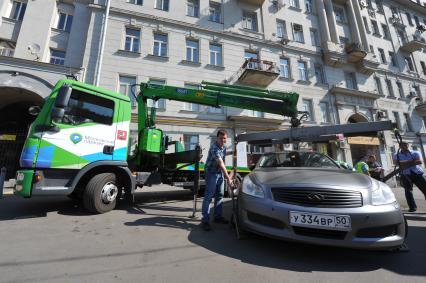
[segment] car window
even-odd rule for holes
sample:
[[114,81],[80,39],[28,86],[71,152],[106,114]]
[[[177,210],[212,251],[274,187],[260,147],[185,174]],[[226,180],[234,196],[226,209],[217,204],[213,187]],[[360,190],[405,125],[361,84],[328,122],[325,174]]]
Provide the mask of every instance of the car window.
[[281,167],[305,167],[328,168],[340,168],[332,159],[325,155],[319,153],[313,152],[302,152],[292,151],[294,152],[272,153],[266,154],[262,156],[258,163],[258,167],[262,168]]

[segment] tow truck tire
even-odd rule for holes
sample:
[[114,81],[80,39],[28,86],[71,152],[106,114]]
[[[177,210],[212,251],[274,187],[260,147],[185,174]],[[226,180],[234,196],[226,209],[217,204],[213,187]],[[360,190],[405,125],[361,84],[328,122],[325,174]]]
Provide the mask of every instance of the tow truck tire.
[[83,196],[83,203],[86,210],[93,213],[99,214],[108,212],[114,209],[116,205],[119,191],[119,188],[116,183],[116,178],[115,174],[111,173],[102,173],[92,177],[87,184]]

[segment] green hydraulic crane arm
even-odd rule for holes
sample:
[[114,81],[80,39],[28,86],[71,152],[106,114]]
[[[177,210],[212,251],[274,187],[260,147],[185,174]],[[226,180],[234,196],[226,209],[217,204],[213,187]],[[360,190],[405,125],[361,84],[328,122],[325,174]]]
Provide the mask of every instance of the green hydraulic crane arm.
[[146,99],[151,99],[155,100],[162,99],[166,99],[194,103],[216,107],[226,106],[263,112],[277,114],[293,118],[297,118],[297,104],[299,96],[297,93],[291,92],[271,91],[252,87],[238,86],[207,82],[202,82],[200,89],[194,89],[164,85],[152,84],[148,82],[140,84],[140,93],[138,97],[139,117],[139,127],[152,127],[154,123],[155,110],[151,112],[151,118],[148,114]]

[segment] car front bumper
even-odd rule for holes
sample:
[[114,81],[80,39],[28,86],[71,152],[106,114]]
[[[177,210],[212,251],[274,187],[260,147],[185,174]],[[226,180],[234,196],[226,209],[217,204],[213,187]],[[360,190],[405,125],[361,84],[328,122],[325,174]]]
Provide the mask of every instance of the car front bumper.
[[[405,222],[404,217],[397,203],[378,206],[366,205],[356,208],[329,208],[307,207],[278,202],[268,199],[263,199],[250,196],[243,193],[239,195],[238,205],[240,221],[244,229],[256,233],[275,238],[302,242],[314,244],[352,248],[373,249],[382,249],[400,246],[404,242],[406,233]],[[311,227],[306,227],[292,226],[290,223],[289,211],[307,212],[311,213],[328,214],[349,215],[351,219],[351,229],[348,231],[342,231],[322,229]]]

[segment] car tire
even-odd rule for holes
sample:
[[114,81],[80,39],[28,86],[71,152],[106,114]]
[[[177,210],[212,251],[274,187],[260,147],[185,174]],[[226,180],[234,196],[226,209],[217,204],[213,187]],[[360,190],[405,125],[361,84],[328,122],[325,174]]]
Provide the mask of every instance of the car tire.
[[102,173],[92,177],[87,184],[83,196],[83,204],[86,210],[93,213],[99,214],[108,212],[114,209],[116,205],[119,192],[119,188],[116,183],[116,178],[115,174],[111,173]]

